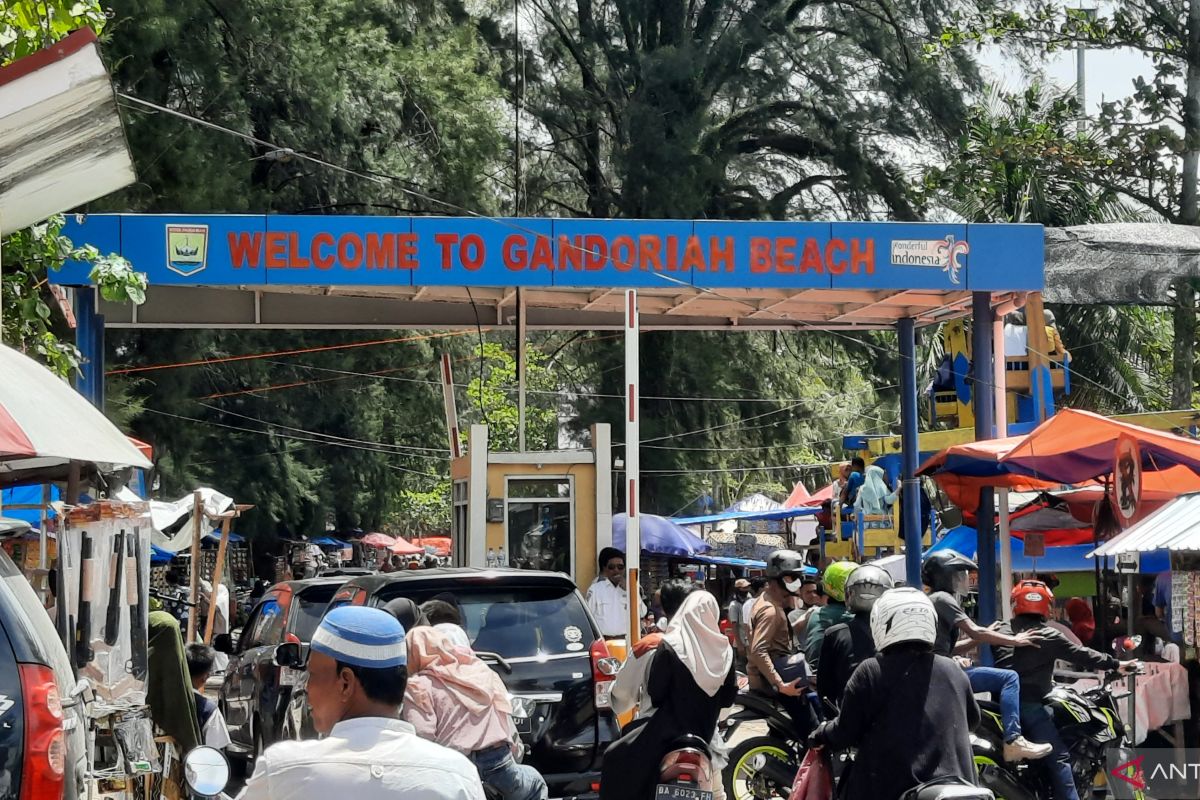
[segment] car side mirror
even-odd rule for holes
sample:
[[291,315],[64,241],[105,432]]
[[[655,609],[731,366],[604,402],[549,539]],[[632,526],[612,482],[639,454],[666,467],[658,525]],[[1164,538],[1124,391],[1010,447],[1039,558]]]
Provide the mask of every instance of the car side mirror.
[[293,642],[286,642],[276,646],[274,653],[273,660],[276,666],[301,670],[305,668],[308,654],[308,647],[302,644]]

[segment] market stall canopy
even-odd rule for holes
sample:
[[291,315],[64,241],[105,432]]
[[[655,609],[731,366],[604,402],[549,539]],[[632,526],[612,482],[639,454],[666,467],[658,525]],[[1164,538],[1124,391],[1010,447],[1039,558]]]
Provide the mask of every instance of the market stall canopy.
[[452,545],[450,537],[442,536],[435,536],[431,537],[419,537],[416,542],[428,551],[440,556],[449,556],[451,553]]
[[[1200,441],[1115,420],[1090,412],[1064,408],[1053,416],[1000,456],[1000,466],[1010,471],[1022,473],[1042,480],[1067,484],[1077,484],[1112,473],[1118,439],[1124,434],[1136,440],[1140,449],[1143,473],[1154,472],[1177,466],[1187,467],[1192,473],[1200,474]],[[1200,479],[1194,477],[1176,488],[1179,492],[1200,489]],[[1185,473],[1171,473],[1183,480]]]
[[395,538],[377,532],[367,534],[359,541],[364,547],[383,548],[391,548],[396,542]]
[[823,502],[832,500],[833,484],[829,484],[814,494],[810,494],[803,482],[798,482],[784,504],[784,508],[793,508],[805,506],[812,507],[819,507]]
[[49,47],[0,68],[0,153],[0,236],[19,230],[132,184],[136,179],[132,159],[124,134],[110,77],[101,56],[96,36],[90,29],[82,29]]
[[172,560],[175,554],[172,552],[159,547],[151,543],[151,564],[155,566],[159,566],[167,564]]
[[321,547],[336,547],[342,549],[349,548],[353,546],[349,543],[331,536],[323,536],[311,540],[310,543]]
[[1014,472],[1000,459],[1022,441],[1022,437],[1008,437],[999,439],[980,441],[951,446],[930,457],[918,470],[918,475],[929,475],[937,482],[953,504],[969,514],[973,514],[978,506],[980,490],[987,486],[1018,491],[1030,491],[1056,489],[1062,486],[1056,482],[1036,479],[1024,474]]
[[71,461],[93,464],[102,472],[128,467],[150,468],[151,463],[112,422],[69,385],[45,367],[12,348],[0,345],[0,455],[0,484],[9,485],[37,480],[64,479]]
[[398,555],[423,555],[425,552],[424,548],[416,544],[409,542],[402,538],[396,538],[393,544],[388,547],[389,552]]
[[[676,520],[650,514],[643,514],[639,516],[640,524],[642,550],[654,554],[680,558],[688,558],[706,553],[712,549],[710,545],[682,526]],[[624,512],[613,516],[613,546],[623,551],[625,547],[626,529],[628,518]]]
[[[1126,530],[1094,550],[1090,555],[1094,557],[1114,556],[1127,553],[1147,553],[1155,551],[1200,552],[1200,493],[1189,493],[1179,497],[1143,519],[1133,524]],[[1146,558],[1144,554],[1142,558],[1143,570]]]
[[[152,542],[165,550],[176,553],[191,547],[193,536],[191,525],[184,525],[170,534],[166,532],[179,525],[181,521],[193,514],[195,504],[194,491],[173,502],[157,501],[149,501],[153,528]],[[208,519],[214,519],[234,509],[235,505],[233,500],[212,488],[205,487],[198,490],[201,495],[202,512]]]
[[1045,229],[1045,300],[1053,303],[1166,305],[1175,303],[1169,286],[1179,277],[1200,277],[1200,228],[1190,225],[1131,223],[1116,223]]
[[[1012,541],[1012,571],[1017,572],[1051,572],[1055,573],[1092,572],[1095,566],[1089,557],[1093,548],[1092,544],[1045,547],[1045,556],[1034,559],[1025,555],[1023,540],[1014,537]],[[978,558],[978,536],[975,528],[960,526],[951,530],[928,550],[926,554],[946,549],[955,550],[972,559]],[[1155,573],[1169,569],[1165,556],[1153,559],[1144,559],[1140,570],[1145,573]],[[999,558],[999,542],[997,542],[997,558]]]
[[[221,540],[222,534],[220,530],[208,532],[203,538],[201,542],[206,543],[218,544]],[[228,543],[245,543],[245,538],[237,533],[230,532],[228,538]]]

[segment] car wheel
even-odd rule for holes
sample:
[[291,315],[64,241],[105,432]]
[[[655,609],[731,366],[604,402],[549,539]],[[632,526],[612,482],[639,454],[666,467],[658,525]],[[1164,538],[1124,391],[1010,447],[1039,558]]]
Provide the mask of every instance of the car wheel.
[[761,736],[745,739],[732,749],[722,779],[727,800],[772,800],[776,798],[787,799],[790,793],[792,779],[798,768],[798,762],[786,741],[772,736]]

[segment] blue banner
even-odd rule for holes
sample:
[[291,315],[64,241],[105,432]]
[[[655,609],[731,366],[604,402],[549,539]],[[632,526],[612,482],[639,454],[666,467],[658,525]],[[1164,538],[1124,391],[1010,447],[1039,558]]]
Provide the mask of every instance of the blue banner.
[[[299,285],[507,286],[617,288],[668,287],[966,291],[1040,291],[1043,287],[1043,234],[1041,226],[921,223],[735,222],[661,220],[435,217],[204,215],[123,215],[70,215],[65,233],[78,244],[92,243],[102,251],[122,254],[155,285],[212,286]],[[87,267],[70,263],[50,277],[55,284],[86,285]]]

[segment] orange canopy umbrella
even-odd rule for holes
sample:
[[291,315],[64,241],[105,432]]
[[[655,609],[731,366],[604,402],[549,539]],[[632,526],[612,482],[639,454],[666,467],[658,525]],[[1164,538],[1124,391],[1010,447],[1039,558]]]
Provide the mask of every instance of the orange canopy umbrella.
[[424,554],[425,551],[423,547],[413,544],[402,538],[396,538],[394,543],[388,547],[390,552],[397,555],[413,555]]
[[977,510],[981,488],[986,487],[1005,488],[1015,491],[1035,491],[1061,488],[1061,484],[1010,471],[1000,460],[1023,440],[1023,436],[967,443],[946,448],[928,459],[918,470],[918,474],[932,476],[954,505],[969,514]]
[[[1195,475],[1200,474],[1200,441],[1115,420],[1085,411],[1065,408],[1043,423],[1000,457],[1001,464],[1011,472],[1018,472],[1044,480],[1068,484],[1077,484],[1110,474],[1113,470],[1117,444],[1122,435],[1138,441],[1144,475],[1160,471],[1170,471],[1170,476],[1159,476],[1158,487],[1179,493],[1195,490]],[[1177,471],[1172,467],[1185,467]]]

